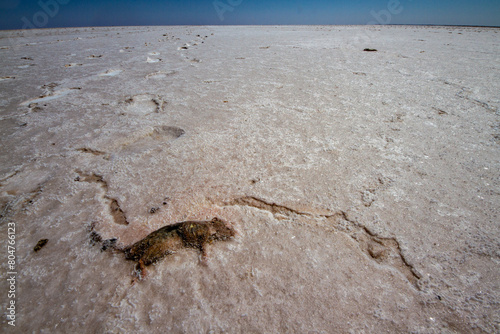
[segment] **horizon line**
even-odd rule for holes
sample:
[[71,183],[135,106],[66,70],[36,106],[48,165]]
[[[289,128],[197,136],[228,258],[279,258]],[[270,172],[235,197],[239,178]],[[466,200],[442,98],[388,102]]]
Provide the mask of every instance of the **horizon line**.
[[475,28],[500,28],[500,26],[480,25],[468,25],[446,24],[434,24],[403,23],[399,24],[240,24],[168,24],[138,25],[113,25],[91,26],[68,26],[54,27],[40,28],[0,29],[0,31],[18,31],[41,30],[57,29],[98,28],[114,28],[137,27],[189,27],[208,27],[213,26],[217,27],[232,26],[247,27],[274,26],[291,26],[289,27],[298,26],[368,26],[373,27],[394,26],[398,26],[441,27],[452,27]]

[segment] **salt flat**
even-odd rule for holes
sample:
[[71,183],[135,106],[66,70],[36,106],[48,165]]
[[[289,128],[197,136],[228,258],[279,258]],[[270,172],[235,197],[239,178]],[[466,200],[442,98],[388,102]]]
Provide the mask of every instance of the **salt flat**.
[[[13,332],[67,333],[72,332],[103,333],[349,333],[411,332],[416,333],[491,333],[500,332],[500,242],[499,219],[500,195],[500,111],[500,30],[491,28],[388,26],[332,26],[188,27],[130,27],[0,31],[0,121],[1,141],[0,184],[0,236],[7,243],[8,223],[15,223],[16,328],[3,316],[1,326]],[[231,223],[239,233],[232,241],[210,245],[208,264],[202,265],[195,250],[180,251],[149,268],[148,278],[131,285],[134,264],[119,252],[103,251],[91,239],[91,225],[103,239],[116,238],[120,248],[131,244],[164,225],[187,220],[209,220],[214,216]],[[7,309],[8,276],[7,247],[3,247],[0,288],[2,311]],[[49,242],[36,253],[33,249],[41,238]]]

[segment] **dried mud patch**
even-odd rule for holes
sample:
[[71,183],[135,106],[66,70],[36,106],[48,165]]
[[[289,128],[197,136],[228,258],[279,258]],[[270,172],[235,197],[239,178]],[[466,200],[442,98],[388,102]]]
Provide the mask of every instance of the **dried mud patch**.
[[150,152],[152,150],[161,150],[166,143],[176,140],[185,134],[185,131],[181,128],[173,126],[163,125],[154,127],[149,131],[145,133],[141,131],[126,142],[122,144],[118,150],[120,154],[141,154]]
[[169,140],[177,139],[178,138],[185,134],[185,131],[181,128],[173,126],[169,126],[165,125],[163,126],[159,126],[154,128],[151,137],[156,140],[160,140],[164,139]]

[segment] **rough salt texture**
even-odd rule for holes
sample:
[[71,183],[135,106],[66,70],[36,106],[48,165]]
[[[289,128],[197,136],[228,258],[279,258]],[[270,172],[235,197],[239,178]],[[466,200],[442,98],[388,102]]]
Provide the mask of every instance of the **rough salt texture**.
[[[491,333],[500,332],[500,180],[500,119],[500,29],[447,27],[287,26],[283,27],[141,27],[60,29],[0,32],[0,125],[1,137],[0,188],[0,239],[7,240],[7,222],[16,222],[17,326],[12,329],[3,316],[1,326],[15,332],[68,333],[162,332],[175,333],[325,333],[338,332]],[[117,238],[117,247],[129,246],[164,225],[187,220],[211,220],[214,216],[232,223],[238,234],[231,242],[209,244],[207,265],[201,265],[197,252],[189,249],[169,256],[150,269],[147,280],[130,285],[134,267],[120,252],[101,252],[90,232],[92,226],[101,239]],[[7,255],[5,247],[1,257],[0,287],[2,311],[7,308]],[[41,238],[49,241],[36,253],[33,249]]]

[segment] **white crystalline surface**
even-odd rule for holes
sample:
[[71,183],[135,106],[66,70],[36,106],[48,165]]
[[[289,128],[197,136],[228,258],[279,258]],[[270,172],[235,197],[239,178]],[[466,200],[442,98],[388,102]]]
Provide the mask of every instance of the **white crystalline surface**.
[[[0,91],[0,238],[6,246],[9,222],[16,224],[16,328],[10,328],[4,315],[1,326],[22,333],[331,333],[335,332],[494,333],[500,331],[500,165],[500,78],[500,30],[494,28],[363,26],[256,27],[134,27],[58,29],[0,32]],[[182,250],[149,267],[147,279],[131,284],[135,264],[118,251],[100,251],[100,245],[91,243],[90,224],[103,239],[116,238],[119,248],[132,244],[164,225],[187,220],[208,220],[214,216],[231,223],[239,234],[231,241],[208,244],[208,259],[203,266],[195,249]],[[0,307],[7,314],[7,250],[5,246],[0,267]],[[36,253],[33,249],[41,238],[49,242]]]

